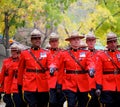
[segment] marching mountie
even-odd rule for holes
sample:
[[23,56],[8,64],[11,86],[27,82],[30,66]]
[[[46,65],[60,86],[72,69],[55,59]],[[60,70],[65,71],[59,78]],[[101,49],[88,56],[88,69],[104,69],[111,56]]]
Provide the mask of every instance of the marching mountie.
[[118,50],[117,49],[117,35],[114,33],[111,32],[107,34],[107,50],[106,50],[102,52],[101,51],[99,55],[98,56],[98,62],[99,72],[95,72],[98,74],[96,74],[97,82],[97,87],[96,94],[100,95],[100,100],[102,104],[102,107],[120,107],[120,51]]
[[[12,44],[10,47],[11,53],[11,57],[8,58],[3,61],[3,64],[0,77],[0,84],[3,84],[4,86],[3,90],[4,89],[5,96],[4,94],[3,100],[6,104],[6,107],[14,107],[15,104],[15,107],[25,107],[25,105],[23,104],[25,104],[22,99],[22,98],[18,92],[17,83],[17,74],[18,68],[19,58],[20,50],[18,45],[16,44]],[[11,94],[13,94],[13,100],[12,102]]]
[[[80,40],[85,37],[84,36],[80,36],[78,32],[74,31],[69,38],[68,38],[64,40],[69,41],[70,45],[70,47],[69,49],[64,51],[61,58],[62,60],[62,64],[61,66],[63,70],[64,74],[62,86],[63,86],[62,88],[64,92],[68,103],[68,107],[75,107],[75,106],[78,101],[78,107],[86,107],[87,105],[88,99],[89,85],[88,72],[94,72],[94,63],[91,59],[87,57],[87,51],[85,50],[80,50]],[[89,75],[92,76],[94,75]]]
[[31,32],[31,39],[32,47],[29,49],[21,52],[20,59],[19,67],[18,72],[18,86],[20,93],[23,89],[24,93],[24,97],[27,102],[29,105],[29,107],[47,107],[49,99],[48,84],[46,70],[47,72],[47,51],[43,49],[40,47],[41,41],[41,34],[39,30],[35,29]]
[[50,94],[49,107],[63,107],[63,105],[66,99],[65,98],[62,91],[62,82],[63,76],[61,72],[60,73],[61,66],[60,68],[61,64],[61,61],[60,63],[62,52],[60,48],[59,50],[59,35],[55,33],[51,33],[49,37],[49,41],[50,47],[48,57],[48,61],[50,58],[51,62],[50,63],[54,64],[50,67],[50,71],[48,81],[48,85],[50,90]]
[[[95,49],[95,45],[96,41],[97,38],[95,36],[93,32],[89,32],[86,36],[86,43],[88,47],[89,55],[88,56],[92,58],[96,65],[97,61],[97,55],[100,51]],[[91,97],[89,103],[88,102],[88,107],[100,107],[100,104],[98,100],[98,97],[95,92],[96,90],[96,78],[95,77],[97,76],[92,77],[94,78],[89,77],[89,81],[90,93]],[[95,70],[96,72],[98,71],[96,70]],[[96,67],[97,69],[97,66]]]

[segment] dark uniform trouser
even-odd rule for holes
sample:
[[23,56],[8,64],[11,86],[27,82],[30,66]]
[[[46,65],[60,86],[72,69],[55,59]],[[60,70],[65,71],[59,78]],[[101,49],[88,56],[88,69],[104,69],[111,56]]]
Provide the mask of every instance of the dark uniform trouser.
[[22,96],[19,96],[21,95],[17,93],[13,93],[13,100],[15,104],[15,107],[27,107],[27,103],[23,101]]
[[78,106],[76,107],[86,107],[89,100],[88,96],[88,92],[79,92],[78,90],[77,94],[78,102]]
[[57,90],[58,89],[50,89],[50,96],[49,107],[63,107],[63,105],[66,99],[62,91],[58,93]]
[[3,96],[3,100],[6,104],[6,106],[4,107],[14,107],[14,104],[11,97],[11,94],[6,94]]
[[47,107],[48,106],[49,98],[49,93],[47,92],[31,92],[25,91],[24,93],[24,97],[29,106],[30,107]]
[[[79,107],[86,107],[87,104],[89,99],[88,96],[88,92],[79,92],[79,91],[75,93],[75,92],[69,90],[65,90],[64,92],[68,102],[68,107],[77,107],[75,106]],[[78,101],[78,106],[76,104]]]
[[94,89],[90,91],[91,98],[88,104],[88,107],[100,107],[100,103],[96,94],[95,93],[95,89]]
[[66,97],[68,105],[68,107],[75,107],[77,100],[77,93],[74,92],[69,90],[65,90],[63,91]]
[[101,94],[100,100],[102,104],[102,107],[120,107],[120,92],[108,91],[103,91]]

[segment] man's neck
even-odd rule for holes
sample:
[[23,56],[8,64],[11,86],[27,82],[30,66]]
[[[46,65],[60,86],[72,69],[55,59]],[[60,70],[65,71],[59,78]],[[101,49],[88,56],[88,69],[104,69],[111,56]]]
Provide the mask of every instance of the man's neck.
[[90,48],[92,47],[88,47],[88,50],[93,51],[96,49],[94,47]]
[[38,46],[32,46],[31,49],[35,50],[39,50],[41,48]]
[[117,49],[112,49],[108,48],[108,51],[113,52],[117,51],[115,50]]
[[72,49],[79,49],[79,46],[71,46]]
[[54,51],[58,50],[58,47],[53,47],[55,48],[51,47],[50,49]]

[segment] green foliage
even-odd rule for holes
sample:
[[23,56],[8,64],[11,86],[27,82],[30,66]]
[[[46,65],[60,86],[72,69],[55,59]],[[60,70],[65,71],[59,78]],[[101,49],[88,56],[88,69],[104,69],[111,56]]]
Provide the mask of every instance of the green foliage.
[[[9,14],[8,15],[8,16],[9,35],[10,37],[14,35],[18,28],[22,27],[31,28],[36,27],[40,28],[40,29],[44,35],[45,40],[49,34],[50,33],[56,29],[58,29],[55,31],[61,34],[63,38],[67,36],[64,29],[66,27],[70,33],[73,30],[79,30],[80,33],[84,34],[88,33],[88,31],[92,29],[95,33],[101,40],[101,41],[105,41],[106,33],[110,31],[112,31],[116,33],[116,34],[120,36],[120,0],[1,0],[0,3],[0,25],[1,23],[0,33],[2,33],[3,34],[6,27],[5,22],[5,13]],[[61,30],[60,26],[64,26]],[[104,45],[107,42],[103,42]],[[60,33],[62,32],[64,32],[65,33]]]

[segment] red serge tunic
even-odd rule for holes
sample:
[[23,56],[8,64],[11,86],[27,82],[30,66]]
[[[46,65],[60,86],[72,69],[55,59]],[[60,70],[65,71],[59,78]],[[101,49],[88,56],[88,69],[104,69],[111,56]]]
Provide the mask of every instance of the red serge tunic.
[[87,57],[87,52],[89,51],[83,50],[77,50],[77,51],[69,50],[70,51],[71,51],[71,52],[80,63],[83,67],[85,71],[82,70],[82,69],[75,61],[70,55],[67,49],[66,51],[63,52],[62,57],[62,63],[63,63],[61,67],[64,68],[64,77],[63,77],[64,79],[62,84],[63,86],[63,90],[70,90],[74,92],[77,92],[78,89],[80,92],[85,92],[89,91],[89,84],[88,71],[90,68],[94,68],[95,67],[94,63],[91,58]]
[[93,60],[95,64],[95,69],[96,67],[95,71],[95,75],[94,78],[89,77],[89,85],[90,89],[96,89],[96,72],[99,72],[97,68],[98,67],[97,64],[98,63],[97,56],[99,53],[100,52],[102,51],[94,49],[93,51],[88,50],[88,57],[92,58],[92,60]]
[[12,93],[11,92],[12,80],[12,78],[11,78],[13,71],[13,69],[15,66],[16,61],[15,63],[11,57],[8,58],[3,61],[3,65],[1,71],[0,80],[0,84],[3,84],[5,86],[3,88],[5,93],[8,94]]
[[62,50],[58,49],[59,50],[52,50],[52,48],[49,52],[48,57],[48,62],[50,66],[52,64],[56,69],[55,73],[54,71],[54,76],[52,76],[48,75],[48,82],[49,88],[55,88],[56,87],[56,83],[62,84],[63,76],[63,72],[59,72],[62,71],[61,68],[61,62]]
[[102,90],[105,91],[116,91],[117,88],[117,91],[120,91],[120,71],[118,71],[116,66],[114,65],[110,59],[106,54],[105,52],[107,52],[107,53],[113,60],[120,69],[120,51],[117,50],[113,52],[109,51],[105,51],[101,52],[98,56],[98,61],[99,73],[98,71],[96,75],[97,77],[97,85],[98,83],[101,87],[102,85]]
[[36,50],[30,49],[31,50],[26,50],[22,52],[21,53],[19,65],[18,70],[18,83],[19,85],[23,85],[23,90],[26,91],[36,92],[36,91],[40,92],[44,92],[48,91],[48,84],[46,71],[44,72],[43,72],[41,67],[35,60],[32,56],[29,51],[30,51],[34,54],[37,59],[42,65],[45,68],[47,68],[47,51],[43,49]]

